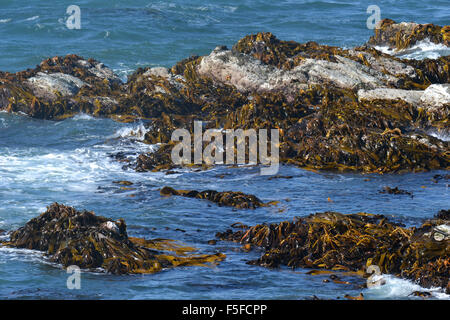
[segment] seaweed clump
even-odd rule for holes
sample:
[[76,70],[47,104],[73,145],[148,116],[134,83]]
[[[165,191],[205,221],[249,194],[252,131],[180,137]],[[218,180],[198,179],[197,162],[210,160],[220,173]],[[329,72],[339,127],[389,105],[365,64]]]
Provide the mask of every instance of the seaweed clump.
[[448,216],[445,212],[440,212],[436,218],[427,221],[419,228],[406,228],[388,220],[385,216],[362,213],[347,215],[335,212],[318,213],[290,222],[286,221],[278,224],[258,225],[235,231],[231,229],[217,234],[218,239],[238,242],[245,245],[251,245],[264,248],[264,254],[259,258],[248,263],[273,268],[283,265],[294,268],[298,267],[321,268],[333,270],[356,271],[363,271],[370,265],[377,265],[383,273],[388,273],[405,278],[414,280],[424,287],[443,287],[449,292],[450,256],[450,233]]
[[220,206],[230,206],[241,209],[253,209],[270,205],[272,203],[265,203],[255,196],[246,194],[239,192],[228,191],[220,192],[213,190],[206,190],[201,192],[194,190],[176,190],[170,187],[165,186],[160,190],[160,194],[164,196],[182,196],[192,198],[209,200],[210,201],[216,203]]
[[375,30],[375,35],[369,39],[368,43],[372,45],[386,45],[397,50],[409,48],[419,41],[427,39],[434,43],[450,46],[450,26],[441,27],[433,24],[419,24],[411,22],[407,23],[408,22],[397,23],[390,19],[383,19]]
[[408,195],[412,197],[413,197],[413,194],[410,192],[406,190],[400,189],[397,187],[392,188],[388,186],[386,186],[381,190],[380,189],[379,193],[387,194],[404,195]]
[[47,210],[38,217],[31,219],[26,225],[11,233],[9,241],[2,241],[0,245],[44,251],[50,261],[61,264],[65,268],[71,265],[76,265],[84,269],[100,269],[113,274],[141,274],[158,272],[164,269],[179,266],[194,266],[214,264],[224,259],[225,255],[220,253],[212,254],[191,254],[196,249],[181,245],[174,241],[162,239],[148,240],[140,238],[128,237],[125,221],[121,219],[114,221],[87,211],[78,211],[74,208],[53,202]]

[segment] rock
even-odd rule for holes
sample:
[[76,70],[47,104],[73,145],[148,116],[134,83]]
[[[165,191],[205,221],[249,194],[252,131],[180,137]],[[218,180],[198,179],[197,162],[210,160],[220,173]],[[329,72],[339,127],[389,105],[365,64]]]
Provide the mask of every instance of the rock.
[[165,186],[160,191],[161,196],[182,196],[191,198],[204,199],[217,203],[220,206],[230,206],[238,208],[249,208],[254,209],[256,208],[270,205],[272,203],[264,203],[254,195],[250,195],[240,192],[236,192],[230,191],[220,192],[213,190],[206,190],[201,192],[193,190],[176,190],[170,187]]
[[427,298],[431,297],[433,295],[429,292],[423,291],[415,291],[411,293],[410,296],[414,296],[418,297]]
[[306,89],[308,84],[320,84],[331,83],[342,88],[372,88],[384,86],[391,82],[395,84],[395,77],[389,76],[342,56],[336,55],[334,62],[306,58],[294,68],[290,70],[284,70],[268,65],[264,65],[258,60],[250,56],[228,50],[214,50],[210,55],[203,58],[198,67],[197,71],[200,76],[210,78],[220,83],[230,85],[242,92],[283,92],[288,97],[288,101],[292,101],[297,91],[301,89]]
[[372,50],[365,46],[349,50],[348,53],[351,58],[356,59],[369,66],[373,69],[379,72],[385,73],[386,71],[395,77],[399,78],[404,77],[417,80],[419,77],[417,73],[415,68],[407,63],[407,61],[403,61],[395,58],[389,55],[382,54],[382,53],[376,50]]
[[124,220],[113,221],[88,211],[78,211],[73,208],[56,203],[54,203],[40,216],[29,221],[26,225],[11,233],[9,241],[1,241],[0,245],[5,246],[43,251],[50,261],[61,264],[65,267],[76,265],[83,269],[100,270],[115,274],[137,274],[158,272],[165,268],[180,266],[203,265],[207,263],[216,263],[224,259],[225,255],[219,253],[211,255],[189,254],[194,248],[180,246],[174,241],[161,239],[151,240],[129,237],[126,230],[126,225]]
[[126,186],[130,186],[134,184],[133,183],[129,181],[124,180],[121,180],[117,181],[113,181],[113,183],[122,185]]
[[413,197],[413,195],[412,193],[405,190],[399,189],[398,187],[392,188],[386,186],[382,189],[384,190],[379,191],[379,193],[393,194],[400,195],[408,195],[412,197]]
[[[450,168],[449,142],[433,137],[436,132],[448,134],[449,102],[449,56],[436,59],[408,60],[385,54],[367,45],[350,49],[321,45],[314,42],[300,43],[277,39],[273,34],[265,32],[247,36],[238,41],[231,50],[223,46],[216,47],[208,56],[193,56],[179,62],[170,69],[161,67],[139,68],[122,84],[114,73],[100,62],[73,55],[48,59],[35,68],[13,74],[0,71],[0,108],[9,112],[21,112],[36,118],[61,120],[81,112],[98,117],[109,117],[117,121],[132,122],[141,119],[145,120],[146,132],[144,142],[159,146],[146,153],[120,160],[127,163],[124,167],[144,171],[172,170],[176,167],[171,160],[171,151],[175,144],[171,140],[172,131],[179,128],[187,129],[192,135],[194,120],[202,120],[208,129],[280,129],[280,161],[313,170],[330,170],[386,173],[385,172],[423,171]],[[411,24],[394,26],[394,22],[385,21],[374,37],[380,41],[391,41],[393,36],[407,39],[427,34],[435,35],[436,41],[446,40],[448,28],[439,28],[441,36],[436,34],[437,27]],[[210,167],[210,163],[195,164],[196,169]],[[52,88],[59,88],[63,93],[55,93]]]
[[391,222],[384,215],[374,215],[365,213],[349,214],[343,214],[335,212],[325,212],[310,215],[306,217],[298,218],[293,222],[285,221],[277,224],[263,225],[258,225],[241,230],[234,231],[230,229],[224,232],[220,232],[216,235],[219,239],[237,242],[241,244],[249,244],[263,248],[264,252],[260,258],[249,263],[272,268],[284,265],[293,268],[301,267],[312,268],[321,268],[330,270],[363,271],[367,266],[377,265],[382,273],[387,273],[415,281],[426,288],[437,287],[446,288],[450,271],[450,239],[446,237],[437,240],[425,231],[432,230],[442,232],[442,220],[431,219],[418,228],[405,228],[398,224]]
[[450,108],[450,84],[432,84],[424,91],[420,98],[420,102],[427,106],[434,107],[442,107],[446,104],[447,110]]
[[425,92],[422,90],[410,90],[387,88],[376,88],[378,89],[366,90],[362,89],[358,90],[357,94],[360,101],[363,100],[373,101],[378,99],[383,100],[394,100],[399,99],[416,106],[421,102],[421,98]]
[[77,63],[84,67],[88,69],[86,70],[91,73],[97,77],[103,80],[106,80],[111,83],[117,84],[121,84],[122,82],[120,78],[109,68],[102,63],[100,62],[94,62],[92,63],[86,60],[80,59]]
[[428,40],[434,43],[439,43],[450,47],[450,26],[441,27],[433,24],[419,24],[412,22],[406,22],[396,23],[395,21],[388,19],[383,19],[375,30],[375,35],[369,39],[368,44],[380,46],[387,46],[392,49],[400,50],[409,48],[419,41]]
[[418,107],[434,107],[434,108],[446,106],[450,107],[450,84],[432,84],[425,90],[410,90],[387,88],[379,88],[371,90],[366,90],[362,89],[358,90],[358,98],[361,100],[367,100],[372,101],[377,99],[386,100],[392,100],[399,99]]
[[51,100],[55,99],[58,95],[62,95],[63,97],[76,95],[79,91],[81,87],[88,84],[77,78],[68,74],[58,73],[46,74],[42,72],[38,72],[37,75],[28,79],[27,80],[33,92],[37,97],[46,99],[47,100]]
[[355,297],[353,296],[347,295],[349,294],[344,295],[344,299],[345,298],[349,300],[364,300],[364,296],[361,292],[359,295]]
[[436,216],[437,219],[446,220],[450,221],[450,210],[442,210],[438,212]]

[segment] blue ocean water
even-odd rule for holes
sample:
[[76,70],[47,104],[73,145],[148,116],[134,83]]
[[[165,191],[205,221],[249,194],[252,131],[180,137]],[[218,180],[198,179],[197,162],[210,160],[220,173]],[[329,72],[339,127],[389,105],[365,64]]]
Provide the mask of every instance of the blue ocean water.
[[[346,294],[357,295],[361,292],[369,299],[408,299],[411,292],[420,288],[411,282],[389,277],[386,286],[362,290],[353,285],[323,283],[324,276],[309,276],[304,269],[292,270],[285,268],[273,270],[247,265],[246,261],[260,256],[261,252],[244,253],[235,244],[220,242],[214,247],[206,242],[235,222],[250,224],[282,221],[316,212],[330,210],[346,213],[365,212],[385,214],[408,225],[415,225],[450,206],[449,188],[446,182],[433,183],[432,176],[441,172],[394,175],[374,175],[315,173],[283,165],[279,174],[293,178],[272,180],[260,175],[258,168],[216,169],[203,172],[186,171],[175,175],[160,173],[139,173],[124,169],[108,155],[119,151],[134,152],[150,151],[152,147],[141,143],[144,130],[142,124],[124,124],[105,119],[97,119],[84,115],[58,122],[32,119],[0,112],[0,228],[9,231],[19,227],[45,210],[46,206],[55,201],[113,218],[125,218],[130,235],[148,238],[166,238],[175,239],[196,247],[203,253],[224,252],[228,257],[216,267],[187,267],[144,276],[117,276],[83,272],[80,290],[69,290],[66,285],[67,273],[58,266],[50,264],[38,252],[0,248],[0,299],[280,299],[303,299],[313,296],[335,299]],[[450,24],[450,1],[435,1],[431,4],[423,1],[273,1],[120,1],[116,0],[88,1],[38,1],[0,0],[0,70],[13,72],[32,67],[51,56],[73,53],[102,61],[123,77],[141,66],[169,66],[193,54],[207,54],[218,45],[232,45],[244,35],[261,31],[270,31],[281,39],[304,42],[312,40],[321,43],[349,47],[363,44],[373,32],[366,27],[367,7],[372,4],[380,6],[381,16],[400,21],[430,22],[441,25]],[[230,190],[255,194],[263,200],[280,200],[278,207],[236,211],[230,208],[217,207],[204,201],[174,197],[161,198],[158,189],[166,185],[176,188]],[[71,30],[66,27],[68,5],[78,5],[81,10],[81,30]],[[385,195],[377,192],[385,186],[398,186],[414,193],[414,197]],[[415,53],[419,58],[431,54],[450,54],[443,48],[421,48]],[[133,190],[121,190],[114,180],[128,180],[133,182]],[[347,278],[354,284],[363,283],[364,279]],[[450,298],[435,289],[435,297]]]

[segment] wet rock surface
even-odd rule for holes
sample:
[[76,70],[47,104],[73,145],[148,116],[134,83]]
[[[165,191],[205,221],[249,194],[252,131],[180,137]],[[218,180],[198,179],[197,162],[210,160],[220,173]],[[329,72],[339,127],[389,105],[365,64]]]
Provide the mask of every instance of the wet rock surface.
[[192,254],[197,249],[182,245],[172,240],[161,239],[149,240],[131,237],[127,234],[125,220],[114,221],[87,211],[78,211],[74,208],[54,203],[40,216],[29,221],[26,225],[11,233],[9,241],[1,241],[0,245],[5,246],[43,251],[50,261],[60,264],[64,267],[75,265],[83,269],[99,270],[114,274],[138,274],[159,272],[164,269],[179,266],[199,266],[213,264],[225,259],[225,255],[220,253],[212,254]]
[[292,222],[285,221],[278,224],[258,225],[234,231],[230,229],[224,232],[217,233],[217,237],[222,240],[232,241],[251,246],[263,247],[265,253],[259,258],[248,263],[273,268],[283,265],[294,268],[298,267],[321,268],[332,270],[357,271],[365,271],[369,265],[377,265],[382,273],[387,273],[413,280],[426,288],[435,287],[440,287],[450,292],[448,287],[450,270],[450,222],[447,210],[443,210],[432,219],[423,223],[419,228],[406,228],[388,220],[385,216],[364,213],[352,214],[343,214],[335,212],[316,213],[304,218],[299,218]]
[[203,120],[211,128],[238,129],[280,128],[280,161],[311,169],[372,172],[419,171],[448,168],[450,163],[449,142],[437,139],[427,134],[431,129],[448,135],[449,99],[449,56],[418,61],[402,59],[374,50],[373,45],[389,45],[400,49],[426,38],[448,46],[448,27],[407,23],[396,24],[391,20],[384,20],[366,45],[350,49],[321,45],[314,42],[301,43],[280,40],[270,33],[260,33],[244,37],[230,49],[220,45],[205,57],[194,56],[181,61],[169,69],[160,67],[137,69],[124,83],[108,68],[100,62],[73,55],[48,59],[35,68],[13,74],[0,71],[0,108],[12,112],[22,112],[37,118],[60,120],[80,112],[126,122],[146,119],[148,130],[144,141],[150,144],[162,144],[156,152],[140,155],[136,161],[127,165],[139,171],[155,171],[172,169],[171,152],[174,144],[170,142],[172,130],[184,128],[193,133],[193,120]]

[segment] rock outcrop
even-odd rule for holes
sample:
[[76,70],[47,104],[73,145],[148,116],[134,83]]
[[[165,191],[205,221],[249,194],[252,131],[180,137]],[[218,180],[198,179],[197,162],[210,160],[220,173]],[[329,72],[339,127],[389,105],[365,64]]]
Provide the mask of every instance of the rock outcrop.
[[248,263],[272,268],[284,265],[290,267],[323,268],[331,270],[356,271],[365,271],[368,266],[377,265],[382,273],[387,273],[412,280],[427,288],[434,287],[440,287],[450,293],[449,283],[450,263],[450,223],[448,210],[442,210],[436,217],[426,222],[418,228],[405,228],[400,225],[389,221],[385,216],[362,213],[345,215],[340,213],[334,212],[317,213],[304,218],[300,218],[292,222],[285,221],[278,224],[258,225],[234,231],[230,229],[216,235],[219,239],[237,242],[247,246],[263,247],[265,253],[259,258]]
[[176,190],[170,187],[165,186],[160,191],[161,196],[182,196],[190,198],[203,199],[216,203],[220,206],[229,206],[242,209],[254,209],[260,207],[268,206],[274,203],[264,203],[254,195],[250,195],[239,192],[228,191],[220,192],[213,190],[206,190],[201,192],[194,190]]
[[196,249],[181,245],[174,241],[161,239],[147,240],[140,238],[129,237],[126,230],[126,225],[123,219],[116,221],[111,220],[88,211],[78,211],[74,208],[54,203],[40,216],[29,221],[26,225],[11,233],[9,241],[1,241],[0,245],[5,246],[38,250],[44,252],[48,259],[65,267],[75,265],[83,269],[98,270],[114,274],[139,274],[159,272],[164,269],[179,266],[198,266],[217,263],[226,257],[222,253],[210,254],[192,254]]
[[386,46],[392,49],[399,50],[409,48],[420,41],[427,40],[434,43],[450,46],[450,26],[441,27],[433,24],[420,24],[412,22],[405,22],[397,23],[390,19],[383,19],[379,24],[375,30],[375,35],[370,38],[368,42],[371,45]]
[[230,49],[220,45],[205,57],[194,56],[181,61],[169,69],[160,67],[137,69],[124,84],[104,64],[73,55],[48,59],[35,68],[14,74],[0,72],[0,108],[13,112],[23,112],[33,117],[58,120],[80,112],[122,121],[150,120],[144,142],[161,144],[157,152],[139,155],[135,163],[128,164],[139,171],[171,169],[175,167],[171,160],[171,134],[175,129],[184,128],[193,133],[193,120],[202,120],[208,128],[223,129],[280,129],[280,161],[311,169],[375,172],[419,171],[450,168],[449,142],[430,136],[427,132],[442,132],[444,137],[449,134],[449,109],[450,55],[436,59],[413,60],[401,59],[375,50],[373,45],[388,45],[403,49],[425,38],[448,46],[448,26],[422,25],[384,20],[368,44],[350,49],[321,45],[314,42],[301,43],[280,40],[270,33],[260,33],[244,37]]

